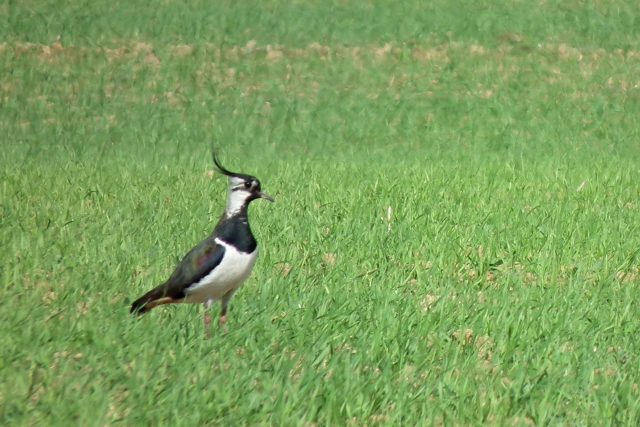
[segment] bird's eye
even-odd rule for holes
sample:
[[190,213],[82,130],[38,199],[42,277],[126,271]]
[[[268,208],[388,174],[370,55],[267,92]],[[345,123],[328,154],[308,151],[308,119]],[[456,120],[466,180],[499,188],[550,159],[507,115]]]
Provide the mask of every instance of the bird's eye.
[[252,183],[248,181],[247,181],[245,182],[244,183],[244,187],[248,189],[251,187]]

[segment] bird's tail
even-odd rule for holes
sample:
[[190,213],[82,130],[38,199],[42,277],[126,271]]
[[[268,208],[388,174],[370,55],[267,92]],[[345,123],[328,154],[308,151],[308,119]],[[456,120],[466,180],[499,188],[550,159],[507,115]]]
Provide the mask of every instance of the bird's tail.
[[143,295],[143,296],[133,302],[130,309],[130,313],[137,315],[143,315],[158,305],[175,303],[177,301],[166,294],[165,286],[160,286]]

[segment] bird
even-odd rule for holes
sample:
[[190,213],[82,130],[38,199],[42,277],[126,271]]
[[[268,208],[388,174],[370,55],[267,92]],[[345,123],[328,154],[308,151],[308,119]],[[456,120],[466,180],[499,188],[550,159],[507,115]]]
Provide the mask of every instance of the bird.
[[248,214],[248,206],[254,200],[263,199],[274,203],[273,198],[261,191],[261,182],[255,176],[232,172],[222,166],[214,151],[212,151],[213,162],[217,170],[228,178],[228,188],[226,208],[210,236],[190,250],[181,260],[168,280],[146,293],[132,303],[130,310],[132,314],[143,315],[159,305],[185,303],[204,303],[204,324],[207,336],[210,336],[212,319],[210,309],[217,300],[221,302],[219,325],[224,326],[227,321],[227,313],[230,300],[251,274],[258,255],[258,245],[249,225]]

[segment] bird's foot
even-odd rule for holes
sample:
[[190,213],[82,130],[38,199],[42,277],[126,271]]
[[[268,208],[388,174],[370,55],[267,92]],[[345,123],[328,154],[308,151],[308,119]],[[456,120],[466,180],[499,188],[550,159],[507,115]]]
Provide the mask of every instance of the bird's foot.
[[226,315],[222,315],[219,319],[219,327],[226,333],[228,328],[227,327],[226,325],[227,321],[228,320]]
[[205,312],[204,317],[204,324],[206,336],[207,340],[211,338],[211,328],[212,318],[210,314]]

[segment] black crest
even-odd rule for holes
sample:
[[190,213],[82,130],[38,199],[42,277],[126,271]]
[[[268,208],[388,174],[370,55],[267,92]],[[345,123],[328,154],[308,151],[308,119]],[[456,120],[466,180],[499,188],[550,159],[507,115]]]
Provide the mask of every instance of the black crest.
[[223,166],[218,159],[216,153],[214,149],[212,149],[212,158],[215,166],[219,172],[225,175],[230,177],[234,177],[242,179],[246,181],[250,181],[256,179],[253,176],[245,174],[230,171]]

